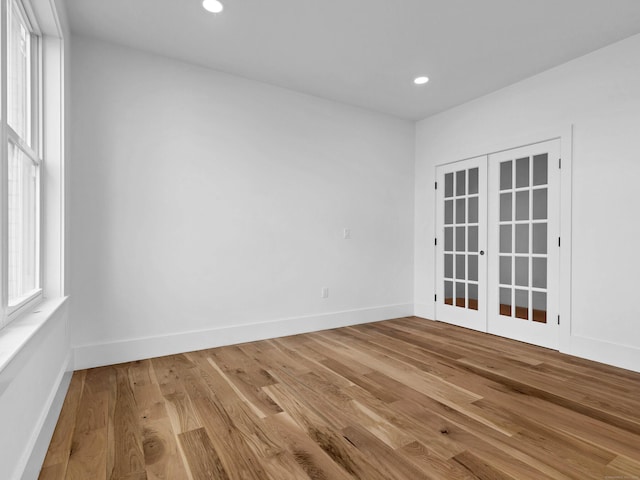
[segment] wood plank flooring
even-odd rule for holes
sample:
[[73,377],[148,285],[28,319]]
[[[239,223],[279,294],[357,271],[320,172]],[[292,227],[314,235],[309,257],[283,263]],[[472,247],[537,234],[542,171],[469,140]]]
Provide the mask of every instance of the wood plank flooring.
[[402,319],[206,350],[75,372],[41,473],[40,479],[132,480],[137,479],[311,480],[444,479],[640,479],[640,374],[572,357],[538,347],[417,318]]

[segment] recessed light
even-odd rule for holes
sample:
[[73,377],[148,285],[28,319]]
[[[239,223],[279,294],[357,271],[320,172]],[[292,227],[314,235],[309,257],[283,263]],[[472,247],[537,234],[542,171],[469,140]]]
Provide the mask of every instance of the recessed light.
[[423,85],[429,82],[429,78],[425,76],[419,76],[414,79],[414,83],[417,85]]
[[202,5],[204,9],[212,13],[220,13],[223,11],[224,7],[222,3],[218,0],[203,0]]

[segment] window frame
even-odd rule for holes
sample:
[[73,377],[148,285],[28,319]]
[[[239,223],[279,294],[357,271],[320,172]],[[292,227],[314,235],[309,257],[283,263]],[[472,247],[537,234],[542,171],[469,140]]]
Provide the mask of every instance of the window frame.
[[[44,241],[43,230],[44,214],[43,195],[44,141],[43,48],[42,33],[38,26],[30,0],[1,0],[0,28],[1,94],[0,129],[1,148],[0,189],[0,247],[1,251],[0,266],[0,329],[43,300],[44,296],[43,281],[43,263]],[[35,289],[18,298],[15,303],[9,304],[9,243],[8,222],[9,218],[8,207],[8,176],[9,148],[10,142],[36,165],[35,229],[34,235],[36,243],[35,254],[35,277],[37,285]],[[12,128],[8,121],[9,49],[8,35],[11,3],[16,5],[17,11],[27,28],[30,38],[30,106],[30,120],[29,124],[31,145]]]

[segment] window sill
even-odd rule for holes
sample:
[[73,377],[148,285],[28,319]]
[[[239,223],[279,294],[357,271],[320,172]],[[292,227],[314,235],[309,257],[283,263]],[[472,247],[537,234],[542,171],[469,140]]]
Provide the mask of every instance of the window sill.
[[4,371],[11,362],[21,350],[47,322],[52,316],[66,301],[68,297],[61,297],[63,298],[46,299],[33,307],[31,311],[25,312],[6,326],[0,330],[0,373]]
[[38,288],[30,293],[18,299],[15,305],[8,305],[8,315],[9,323],[13,322],[13,321],[29,311],[33,310],[37,310],[37,308],[41,303],[43,299],[42,294],[42,289]]

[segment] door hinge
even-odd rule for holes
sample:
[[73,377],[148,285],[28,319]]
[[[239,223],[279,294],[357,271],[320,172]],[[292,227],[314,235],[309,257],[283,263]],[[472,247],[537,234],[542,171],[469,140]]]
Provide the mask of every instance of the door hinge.
[[439,183],[435,182],[435,190],[437,190],[438,186],[438,184]]
[[434,294],[434,302],[437,301],[437,294]]
[[438,246],[437,245],[437,238],[435,238],[434,241],[434,245]]
[[561,237],[558,237],[558,247],[562,246],[561,245]]
[[561,158],[559,158],[558,163],[558,168],[561,169]]
[[558,315],[557,318],[557,324],[560,325],[560,315]]

